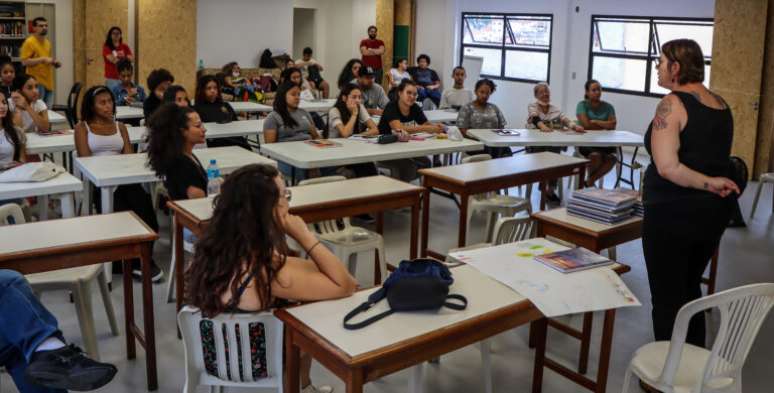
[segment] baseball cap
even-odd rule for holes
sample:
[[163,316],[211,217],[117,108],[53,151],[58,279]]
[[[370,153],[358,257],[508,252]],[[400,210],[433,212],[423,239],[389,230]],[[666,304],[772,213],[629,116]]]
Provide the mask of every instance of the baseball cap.
[[360,76],[374,76],[374,71],[372,67],[365,67],[360,69]]

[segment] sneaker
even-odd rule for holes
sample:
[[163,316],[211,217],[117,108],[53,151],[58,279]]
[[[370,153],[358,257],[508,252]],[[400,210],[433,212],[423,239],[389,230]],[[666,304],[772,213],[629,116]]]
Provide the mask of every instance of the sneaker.
[[310,384],[301,390],[301,393],[331,393],[334,391],[333,387],[326,385],[324,385],[317,387],[312,384]]
[[31,383],[53,389],[61,389],[77,391],[88,391],[100,388],[110,382],[118,371],[114,365],[95,361],[84,355],[82,350],[75,345],[71,344],[65,347],[48,351],[38,351],[33,354],[29,365],[25,371],[25,377]]
[[[154,260],[152,260],[150,268],[151,272],[151,282],[155,283],[159,283],[163,280],[164,276],[163,270],[158,267]],[[142,280],[142,271],[141,264],[139,260],[135,260],[132,264],[132,275],[136,278]]]

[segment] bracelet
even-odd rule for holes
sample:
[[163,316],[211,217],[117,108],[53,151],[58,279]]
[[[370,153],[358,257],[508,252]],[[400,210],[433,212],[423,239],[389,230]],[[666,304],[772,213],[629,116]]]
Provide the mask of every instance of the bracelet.
[[306,251],[306,258],[308,258],[309,257],[312,250],[321,243],[319,240],[315,243],[315,244]]

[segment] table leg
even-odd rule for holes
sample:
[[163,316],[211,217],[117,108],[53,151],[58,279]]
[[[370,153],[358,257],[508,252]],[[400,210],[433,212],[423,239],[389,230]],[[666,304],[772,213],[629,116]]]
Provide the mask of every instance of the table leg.
[[134,359],[136,356],[136,345],[134,331],[133,327],[135,323],[134,316],[133,291],[133,285],[131,273],[132,269],[131,262],[130,260],[123,260],[123,276],[124,298],[125,320],[126,343],[127,349],[127,359]]
[[286,326],[284,335],[285,355],[285,393],[299,393],[300,391],[299,369],[300,363],[300,349],[294,344],[293,339],[292,330]]
[[530,332],[534,331],[536,348],[535,353],[535,359],[533,375],[532,393],[542,393],[542,384],[545,361],[545,357],[548,322],[546,318],[541,318],[539,321],[532,322]]
[[576,185],[576,189],[578,189],[583,188],[582,184],[585,184],[585,181],[586,165],[579,170],[578,175],[578,182]]
[[[384,263],[387,263],[386,259],[384,255],[379,255],[378,249],[373,253],[375,254],[374,265],[374,285],[379,285],[382,281],[380,265],[380,259],[384,259]],[[384,214],[382,210],[376,213],[375,227],[377,233],[383,235]]]
[[151,243],[144,243],[142,247],[141,263],[142,269],[143,314],[144,330],[144,338],[146,358],[146,373],[148,390],[151,391],[158,389],[158,380],[156,362],[155,329],[154,319],[153,300],[151,276],[151,260],[152,256]]
[[469,197],[465,192],[460,195],[460,217],[458,239],[458,247],[464,247],[466,242],[466,236],[467,222]]
[[546,197],[545,199],[546,192],[548,188],[547,183],[542,181],[539,183],[540,197],[539,208],[541,211],[545,210],[546,202]]
[[413,259],[417,258],[418,232],[420,203],[420,200],[418,196],[411,208],[411,218],[410,241],[410,258]]
[[182,308],[184,293],[184,249],[183,228],[177,220],[177,216],[176,213],[173,217],[173,226],[174,232],[173,232],[175,247],[174,251],[175,263],[175,276],[176,310],[178,311]]
[[364,376],[362,369],[356,368],[349,371],[346,383],[346,393],[363,393]]
[[107,214],[113,212],[113,193],[116,187],[112,186],[106,186],[100,188],[101,194],[101,214]]
[[584,313],[583,325],[582,330],[579,360],[578,371],[579,373],[584,374],[587,372],[590,347],[591,335],[593,319],[593,312]]
[[67,193],[60,196],[61,209],[63,218],[75,217],[74,197],[73,193]]
[[42,196],[38,196],[37,200],[39,209],[39,217],[40,221],[46,221],[48,218],[49,203],[49,199],[48,195],[40,195]]
[[607,383],[612,346],[614,325],[615,321],[616,309],[612,309],[610,310],[606,310],[604,318],[598,369],[596,381],[596,393],[605,393]]
[[429,226],[429,219],[430,201],[431,189],[426,186],[423,195],[423,209],[422,214],[421,253],[421,257],[427,257],[428,244],[429,232],[428,234]]

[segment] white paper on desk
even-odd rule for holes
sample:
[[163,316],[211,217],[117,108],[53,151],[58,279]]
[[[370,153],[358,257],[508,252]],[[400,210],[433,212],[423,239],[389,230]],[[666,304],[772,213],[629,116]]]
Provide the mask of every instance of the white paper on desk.
[[31,182],[40,182],[48,180],[65,172],[64,168],[49,162],[37,162],[33,163],[27,163],[0,173],[0,183]]
[[639,301],[615,272],[608,266],[569,273],[559,272],[533,259],[535,255],[564,250],[568,248],[541,238],[467,251],[449,253],[450,257],[463,262],[509,287],[526,297],[547,317],[641,305]]

